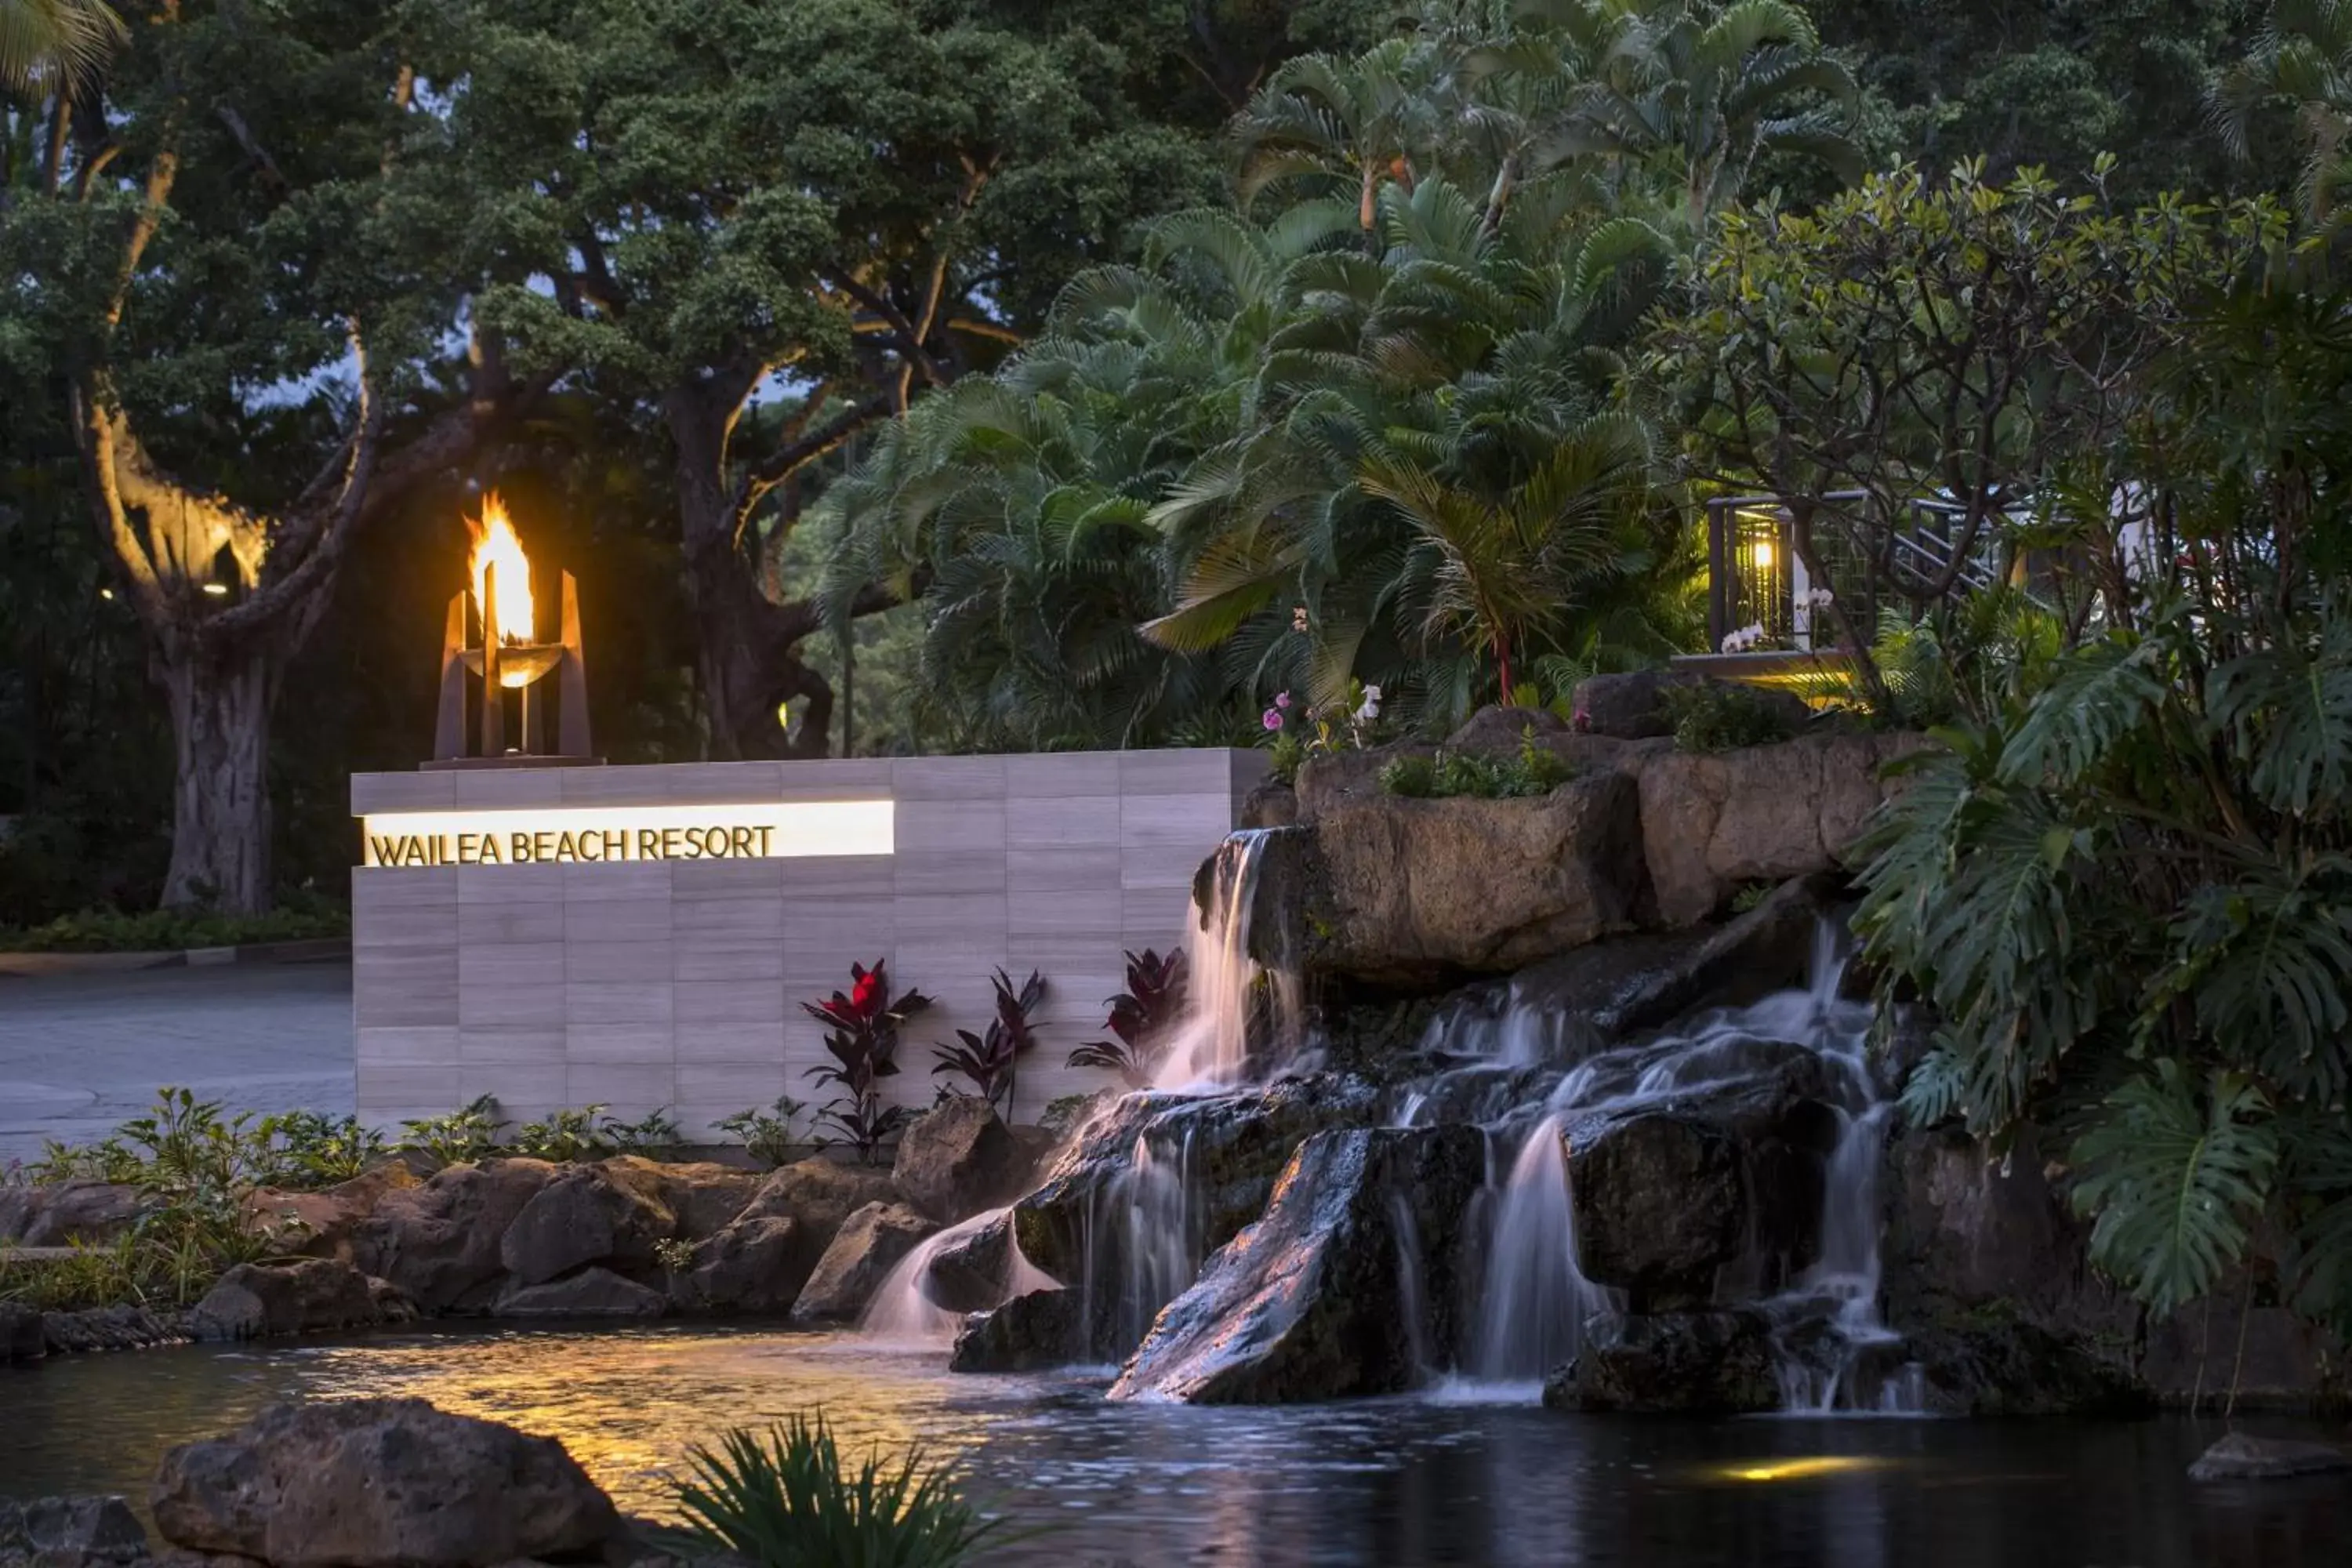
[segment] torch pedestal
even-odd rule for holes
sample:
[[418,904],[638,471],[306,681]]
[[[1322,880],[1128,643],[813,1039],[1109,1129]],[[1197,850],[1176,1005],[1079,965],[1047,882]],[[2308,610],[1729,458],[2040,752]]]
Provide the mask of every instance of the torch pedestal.
[[[601,765],[604,760],[591,754],[583,653],[575,581],[568,571],[561,574],[560,641],[553,643],[504,642],[498,634],[497,567],[485,572],[480,620],[485,629],[480,647],[467,647],[467,595],[462,591],[450,600],[446,624],[434,758],[421,765],[426,770]],[[517,693],[519,745],[509,745],[506,693]],[[551,694],[555,710],[556,750],[546,748],[546,712]],[[478,690],[476,725],[467,724],[467,689]],[[478,738],[478,746],[468,749],[468,735]]]

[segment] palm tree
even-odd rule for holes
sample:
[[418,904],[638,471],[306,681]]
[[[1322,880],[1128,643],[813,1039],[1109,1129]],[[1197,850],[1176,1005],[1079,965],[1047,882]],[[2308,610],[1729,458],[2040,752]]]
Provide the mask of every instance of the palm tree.
[[87,86],[126,32],[123,22],[103,0],[0,0],[0,92],[26,97],[56,88],[70,94]]
[[1819,158],[1849,181],[1861,173],[1861,153],[1850,133],[1860,91],[1848,70],[1822,51],[1817,33],[1803,10],[1785,0],[1736,0],[1727,5],[1687,0],[1533,0],[1522,15],[1531,24],[1553,23],[1591,37],[1603,26],[1616,30],[1591,80],[1575,93],[1556,142],[1560,152],[1651,162],[1676,179],[1686,216],[1693,225],[1738,193],[1759,156],[1784,151]]
[[1294,184],[1319,195],[1336,184],[1356,198],[1359,227],[1368,235],[1374,226],[1378,191],[1393,181],[1410,189],[1419,176],[1415,158],[1427,154],[1444,111],[1439,54],[1423,38],[1398,36],[1349,59],[1321,53],[1299,57],[1283,65],[1253,97],[1232,128],[1243,155],[1242,201],[1244,206],[1276,183]]
[[1440,443],[1413,443],[1423,450],[1389,449],[1367,457],[1356,479],[1363,492],[1387,503],[1410,523],[1415,535],[1399,575],[1412,584],[1400,597],[1420,602],[1426,635],[1455,637],[1491,651],[1505,701],[1517,690],[1512,650],[1569,618],[1589,589],[1610,585],[1649,563],[1637,531],[1625,528],[1645,494],[1650,443],[1642,422],[1622,412],[1594,416],[1551,438],[1549,450],[1525,477],[1497,490],[1466,478],[1462,455]]
[[2305,210],[2314,224],[2331,224],[2344,191],[2352,188],[2352,4],[2345,0],[2277,0],[2248,58],[2224,73],[2216,87],[2213,109],[2233,152],[2246,155],[2253,118],[2265,104],[2281,98],[2292,100],[2307,149],[2301,183]]

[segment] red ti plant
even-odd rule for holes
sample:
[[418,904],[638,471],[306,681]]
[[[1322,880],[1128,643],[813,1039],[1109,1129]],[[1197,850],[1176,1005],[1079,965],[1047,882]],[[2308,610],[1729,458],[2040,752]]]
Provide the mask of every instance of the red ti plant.
[[913,1114],[903,1108],[881,1105],[878,1081],[899,1072],[896,1055],[904,1021],[930,1005],[929,999],[912,990],[892,998],[884,960],[869,969],[852,964],[853,985],[847,995],[836,991],[824,1003],[803,1003],[803,1010],[826,1026],[825,1046],[835,1061],[811,1068],[807,1076],[845,1091],[820,1110],[818,1121],[841,1134],[871,1164],[881,1146]]
[[1087,1043],[1070,1053],[1068,1066],[1106,1068],[1118,1072],[1130,1089],[1140,1089],[1150,1085],[1172,1029],[1185,1011],[1189,978],[1185,955],[1181,949],[1171,949],[1165,956],[1147,948],[1142,953],[1126,952],[1128,991],[1109,998],[1107,1026],[1118,1038]]
[[937,1046],[934,1073],[961,1072],[974,1086],[976,1092],[1010,1119],[1019,1058],[1035,1044],[1034,1016],[1048,987],[1035,969],[1017,990],[1001,967],[993,977],[995,1013],[983,1036],[961,1029],[956,1031],[961,1046]]

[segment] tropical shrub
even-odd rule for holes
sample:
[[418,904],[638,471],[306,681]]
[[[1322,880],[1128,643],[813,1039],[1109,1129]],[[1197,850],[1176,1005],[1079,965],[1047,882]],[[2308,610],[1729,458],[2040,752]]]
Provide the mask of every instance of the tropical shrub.
[[484,1094],[454,1112],[440,1117],[405,1121],[396,1149],[420,1154],[437,1167],[476,1162],[490,1156],[500,1148],[499,1136],[509,1123],[498,1114],[498,1103],[493,1096]]
[[1410,753],[1393,758],[1382,767],[1378,780],[1384,793],[1405,798],[1524,798],[1546,795],[1573,777],[1573,767],[1556,753],[1536,743],[1531,728],[1524,733],[1517,754],[1503,760],[1469,752],[1441,751],[1433,756]]
[[2224,300],[2169,372],[2137,463],[2159,519],[2105,628],[2050,659],[2020,697],[1982,720],[1946,727],[1869,838],[1859,927],[1885,988],[1916,988],[1941,1016],[1936,1043],[1905,1087],[1905,1112],[1917,1122],[1954,1117],[1997,1143],[2029,1118],[2066,1130],[2074,1202],[2094,1219],[2093,1258],[2159,1312],[2205,1295],[2260,1247],[2291,1304],[2350,1330],[2352,1323],[2352,489],[2342,417],[2352,394],[2352,331],[2340,297],[2282,289]]
[[766,1108],[753,1107],[716,1121],[713,1126],[740,1141],[750,1156],[772,1169],[788,1163],[800,1142],[794,1126],[806,1103],[788,1095],[781,1095]]
[[964,1029],[956,1031],[961,1046],[937,1046],[934,1074],[958,1073],[971,1082],[975,1092],[1010,1117],[1020,1058],[1035,1045],[1034,1016],[1047,990],[1041,973],[1034,970],[1017,990],[1001,967],[993,976],[994,1013],[982,1036]]
[[1712,682],[1667,688],[1659,695],[1665,717],[1672,723],[1677,748],[1686,752],[1718,752],[1787,741],[1797,731],[1785,698],[1776,700],[1773,695],[1743,683]]
[[882,1105],[879,1080],[898,1074],[897,1052],[905,1021],[930,1005],[929,999],[912,990],[892,997],[884,960],[869,969],[852,964],[853,989],[846,995],[837,991],[823,1003],[803,1003],[803,1010],[826,1026],[825,1046],[834,1061],[810,1069],[807,1077],[842,1091],[819,1110],[820,1135],[835,1134],[857,1152],[862,1161],[873,1163],[880,1150],[912,1116],[905,1107]]
[[1172,1031],[1186,1011],[1189,987],[1188,963],[1183,950],[1172,948],[1164,955],[1148,948],[1140,953],[1125,952],[1127,990],[1108,999],[1106,1026],[1115,1038],[1085,1043],[1069,1054],[1067,1066],[1108,1068],[1118,1073],[1130,1089],[1150,1087]]
[[740,1428],[723,1435],[716,1449],[697,1444],[688,1454],[688,1477],[676,1483],[677,1508],[688,1522],[678,1542],[689,1557],[722,1551],[767,1568],[947,1568],[968,1562],[982,1546],[1003,1540],[1003,1521],[984,1519],[966,1498],[961,1472],[951,1464],[929,1465],[919,1447],[889,1461],[877,1444],[854,1470],[845,1466],[830,1425],[821,1414],[812,1419],[796,1416],[760,1433]]
[[266,1179],[270,1185],[296,1189],[330,1186],[358,1176],[391,1152],[383,1136],[349,1113],[335,1119],[316,1111],[295,1111],[262,1117],[257,1129],[269,1166]]

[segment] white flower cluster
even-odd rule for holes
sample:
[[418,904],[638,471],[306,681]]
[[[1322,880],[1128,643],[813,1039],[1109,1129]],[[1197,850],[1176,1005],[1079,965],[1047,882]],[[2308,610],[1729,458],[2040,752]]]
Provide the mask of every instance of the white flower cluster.
[[1818,610],[1829,608],[1835,601],[1833,593],[1826,587],[1811,588],[1801,597],[1801,605],[1810,609]]
[[1371,722],[1379,717],[1381,696],[1381,687],[1369,684],[1364,687],[1362,701],[1353,714],[1354,721],[1360,724]]
[[1765,631],[1760,623],[1743,627],[1726,636],[1721,643],[1720,651],[1725,654],[1739,653],[1752,650],[1761,646],[1765,640]]

